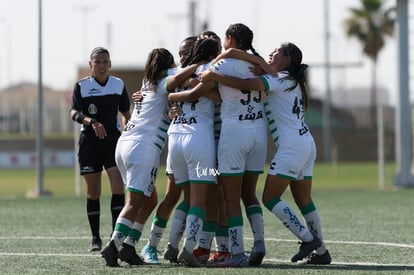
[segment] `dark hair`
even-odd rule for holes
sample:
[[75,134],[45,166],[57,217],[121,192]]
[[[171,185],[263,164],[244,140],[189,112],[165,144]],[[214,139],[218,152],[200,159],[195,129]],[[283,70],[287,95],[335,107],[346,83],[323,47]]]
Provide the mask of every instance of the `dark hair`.
[[189,58],[188,63],[183,63],[181,67],[185,67],[189,65],[194,64],[201,61],[209,61],[213,58],[217,57],[219,53],[219,44],[217,40],[208,38],[204,38],[204,39],[197,40],[194,44],[192,50],[192,56]]
[[296,82],[293,86],[287,89],[287,91],[293,90],[299,84],[302,91],[302,95],[304,99],[304,103],[305,111],[307,108],[308,100],[305,75],[305,72],[308,66],[307,64],[302,64],[302,53],[300,49],[294,44],[290,42],[286,42],[281,44],[281,49],[284,55],[290,57],[291,61],[290,66],[286,69],[290,75],[287,78],[296,80]]
[[190,36],[186,38],[180,43],[183,44],[183,43],[188,44],[188,50],[187,50],[183,53],[183,57],[180,59],[184,60],[182,62],[182,64],[188,64],[190,57],[191,59],[192,53],[192,49],[194,44],[197,40],[197,36]]
[[93,49],[92,50],[90,54],[90,59],[92,60],[94,55],[97,54],[107,54],[108,56],[108,58],[110,58],[110,54],[108,50],[109,49],[107,49],[103,47],[96,47]]
[[236,41],[240,49],[245,51],[249,50],[255,55],[261,57],[252,46],[253,36],[253,32],[245,25],[240,23],[236,23],[229,26],[225,33],[226,37],[230,37],[229,36],[233,37]]
[[144,74],[144,80],[149,82],[150,85],[155,89],[160,78],[162,78],[162,72],[174,66],[175,66],[174,59],[173,55],[165,48],[156,48],[151,51],[148,56],[145,67]]
[[214,32],[212,31],[207,30],[205,31],[204,31],[199,34],[197,38],[200,39],[208,38],[217,40],[221,40],[219,36]]

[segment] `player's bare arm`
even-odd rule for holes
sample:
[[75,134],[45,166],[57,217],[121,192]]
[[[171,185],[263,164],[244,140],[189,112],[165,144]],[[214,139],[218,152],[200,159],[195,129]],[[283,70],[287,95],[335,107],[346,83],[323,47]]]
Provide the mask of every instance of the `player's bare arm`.
[[205,96],[210,90],[215,88],[215,83],[213,82],[200,82],[197,86],[193,88],[193,89],[175,93],[170,93],[167,98],[171,101],[175,101],[179,102],[181,101],[188,102],[192,102],[196,100],[202,96]]
[[263,81],[259,78],[243,79],[231,76],[219,74],[210,70],[206,70],[200,74],[203,84],[204,82],[209,83],[214,82],[218,82],[226,86],[241,90],[248,90],[265,91],[265,86]]

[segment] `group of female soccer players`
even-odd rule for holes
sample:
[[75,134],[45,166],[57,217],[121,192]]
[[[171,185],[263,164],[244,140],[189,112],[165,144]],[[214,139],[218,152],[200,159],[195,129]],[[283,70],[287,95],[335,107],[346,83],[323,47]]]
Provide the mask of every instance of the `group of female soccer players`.
[[[171,223],[167,246],[164,253],[164,259],[194,267],[209,265],[223,267],[244,267],[261,265],[266,253],[262,208],[256,196],[256,187],[259,175],[264,172],[267,149],[267,139],[269,130],[277,148],[267,176],[262,200],[265,207],[279,218],[286,227],[302,241],[298,252],[291,258],[292,262],[304,261],[309,264],[328,264],[332,261],[323,241],[321,221],[311,197],[312,171],[316,156],[316,147],[308,127],[303,120],[307,105],[307,93],[304,76],[306,65],[302,63],[302,53],[294,43],[283,43],[270,53],[267,64],[252,47],[253,33],[245,24],[230,24],[223,41],[223,52],[220,38],[214,32],[204,32],[198,36],[185,39],[180,46],[179,52],[181,65],[176,68],[172,54],[168,50],[160,48],[152,50],[147,58],[141,90],[133,95],[135,106],[130,119],[118,141],[115,157],[127,191],[125,205],[117,220],[111,239],[101,252],[108,266],[118,266],[118,258],[132,265],[149,264],[159,264],[157,249],[170,216],[183,192],[183,200],[175,209]],[[145,223],[157,204],[157,196],[155,184],[161,152],[167,139],[168,143],[167,169],[168,179],[166,194],[156,211],[147,243],[139,255],[135,249]],[[254,245],[248,256],[245,252],[241,199],[254,237]],[[288,185],[305,220],[305,224],[298,218],[294,210],[280,198]],[[210,248],[215,239],[215,249]]]

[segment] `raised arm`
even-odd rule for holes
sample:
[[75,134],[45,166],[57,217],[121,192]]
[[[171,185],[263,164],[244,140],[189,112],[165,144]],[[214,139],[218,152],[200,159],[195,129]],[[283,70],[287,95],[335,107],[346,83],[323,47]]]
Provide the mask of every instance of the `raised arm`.
[[266,89],[264,82],[259,78],[243,79],[231,76],[219,74],[210,70],[205,70],[200,74],[201,80],[202,78],[202,83],[207,82],[205,83],[214,82],[218,82],[226,86],[241,90],[248,90],[265,91]]

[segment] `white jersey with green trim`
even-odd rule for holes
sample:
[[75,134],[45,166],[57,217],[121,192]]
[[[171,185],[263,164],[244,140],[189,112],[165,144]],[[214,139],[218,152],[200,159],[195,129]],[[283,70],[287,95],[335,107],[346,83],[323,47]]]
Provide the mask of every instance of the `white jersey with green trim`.
[[[215,103],[210,99],[203,96],[197,100],[193,102],[176,102],[175,104],[182,109],[182,113],[173,119],[171,123],[169,128],[168,133],[206,133],[210,132],[214,130],[214,113]],[[211,64],[204,64],[199,66],[195,72],[197,74],[203,71],[208,68]]]
[[288,76],[287,72],[280,72],[276,78],[270,75],[264,75],[260,77],[263,81],[267,91],[266,102],[266,115],[269,121],[273,121],[274,125],[270,127],[277,127],[277,134],[279,137],[279,143],[289,140],[296,137],[306,136],[310,135],[309,129],[304,120],[304,116],[305,112],[304,107],[304,103],[301,89],[299,84],[291,91],[286,90],[295,85],[295,81],[291,79],[283,79]]
[[142,99],[140,102],[136,103],[132,113],[131,118],[128,122],[120,138],[124,140],[141,140],[155,146],[159,149],[162,150],[165,144],[168,127],[170,123],[168,115],[168,93],[166,86],[167,76],[158,82],[155,92],[148,83],[144,83],[141,89]]
[[[260,91],[239,90],[220,84],[219,85],[219,92],[222,100],[220,113],[222,122],[221,128],[239,128],[266,127],[264,116],[264,109],[262,95]],[[255,77],[249,70],[253,65],[245,61],[231,58],[224,58],[215,63],[210,69],[220,74],[233,76],[245,79]]]

